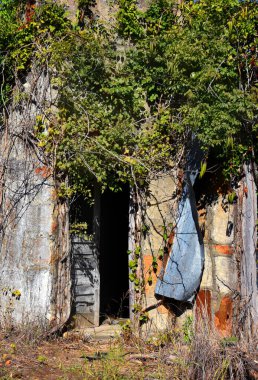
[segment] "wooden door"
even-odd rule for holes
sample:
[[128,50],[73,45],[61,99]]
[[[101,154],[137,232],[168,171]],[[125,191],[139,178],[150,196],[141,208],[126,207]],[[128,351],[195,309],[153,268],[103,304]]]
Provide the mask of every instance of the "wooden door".
[[73,288],[73,314],[75,317],[75,325],[78,327],[91,327],[99,325],[100,293],[99,255],[99,229],[100,207],[100,202],[99,195],[96,191],[93,218],[93,234],[90,239],[80,236],[72,235],[72,276]]

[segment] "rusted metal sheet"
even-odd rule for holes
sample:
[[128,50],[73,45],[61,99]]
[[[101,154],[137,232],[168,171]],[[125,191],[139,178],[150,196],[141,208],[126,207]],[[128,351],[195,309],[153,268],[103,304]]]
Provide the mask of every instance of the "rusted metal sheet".
[[195,198],[193,189],[193,185],[198,174],[201,158],[201,153],[198,145],[193,144],[192,150],[189,155],[189,160],[185,176],[185,182],[182,197],[178,207],[178,215],[174,235],[172,249],[167,260],[166,265],[158,279],[155,291],[156,296],[170,298],[179,301],[192,301],[200,284],[204,265],[204,248],[202,236],[199,226]]

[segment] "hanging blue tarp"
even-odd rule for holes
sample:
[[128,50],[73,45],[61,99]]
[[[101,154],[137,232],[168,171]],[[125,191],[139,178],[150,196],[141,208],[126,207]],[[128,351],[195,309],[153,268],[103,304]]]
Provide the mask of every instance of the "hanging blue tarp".
[[201,153],[199,148],[195,145],[189,155],[190,158],[185,173],[185,182],[182,197],[178,207],[178,214],[172,248],[165,267],[160,275],[156,285],[155,293],[158,297],[162,296],[183,302],[187,301],[192,302],[195,296],[197,290],[200,284],[204,265],[204,248],[202,236],[198,222],[198,216],[193,188],[200,166],[201,158]]

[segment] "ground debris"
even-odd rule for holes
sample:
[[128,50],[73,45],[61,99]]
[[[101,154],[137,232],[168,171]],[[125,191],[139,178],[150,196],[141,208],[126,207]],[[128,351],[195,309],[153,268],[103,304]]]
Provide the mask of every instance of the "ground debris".
[[154,353],[149,353],[151,354],[145,353],[147,354],[143,354],[139,353],[141,354],[129,354],[128,359],[128,360],[132,360],[136,359],[140,360],[145,361],[149,359],[157,359],[158,357],[158,355]]
[[106,358],[108,354],[108,352],[101,352],[97,351],[93,356],[86,355],[84,354],[79,357],[85,359],[86,359],[90,361],[99,360]]
[[[201,377],[191,377],[191,372],[197,368],[192,358],[191,345],[185,345],[179,337],[172,343],[164,344],[158,346],[150,344],[151,340],[142,339],[133,337],[129,343],[120,338],[115,339],[95,340],[90,344],[77,337],[73,340],[69,339],[57,338],[49,341],[43,340],[35,344],[30,344],[12,336],[7,339],[1,339],[0,333],[0,356],[2,360],[2,367],[0,367],[0,379],[8,380],[13,378],[35,380],[107,380],[111,379],[118,380],[173,380],[198,379]],[[225,351],[218,346],[218,354],[226,354],[233,359],[237,366],[243,362],[248,376],[240,379],[257,380],[257,360],[256,355],[247,351],[235,352],[237,348],[226,347]],[[206,376],[205,380],[214,378]],[[200,352],[199,345],[196,354]],[[219,368],[220,372],[225,367]],[[235,361],[239,359],[241,359],[239,363]],[[203,353],[207,356],[205,349]],[[224,377],[225,380],[230,377]]]

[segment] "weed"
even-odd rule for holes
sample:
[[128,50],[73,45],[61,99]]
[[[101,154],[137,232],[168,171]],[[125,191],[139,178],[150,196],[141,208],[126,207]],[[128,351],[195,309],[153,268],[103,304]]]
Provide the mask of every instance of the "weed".
[[132,335],[132,324],[130,319],[128,319],[122,326],[122,336],[124,340],[125,341],[129,341]]
[[45,364],[47,361],[48,360],[46,356],[40,355],[37,357],[37,361],[41,364]]
[[17,350],[16,344],[15,343],[11,343],[10,346],[10,352],[11,354],[15,354]]
[[183,324],[183,336],[184,342],[188,343],[192,343],[191,342],[193,338],[194,333],[193,328],[193,317],[189,315],[190,316],[187,316]]

